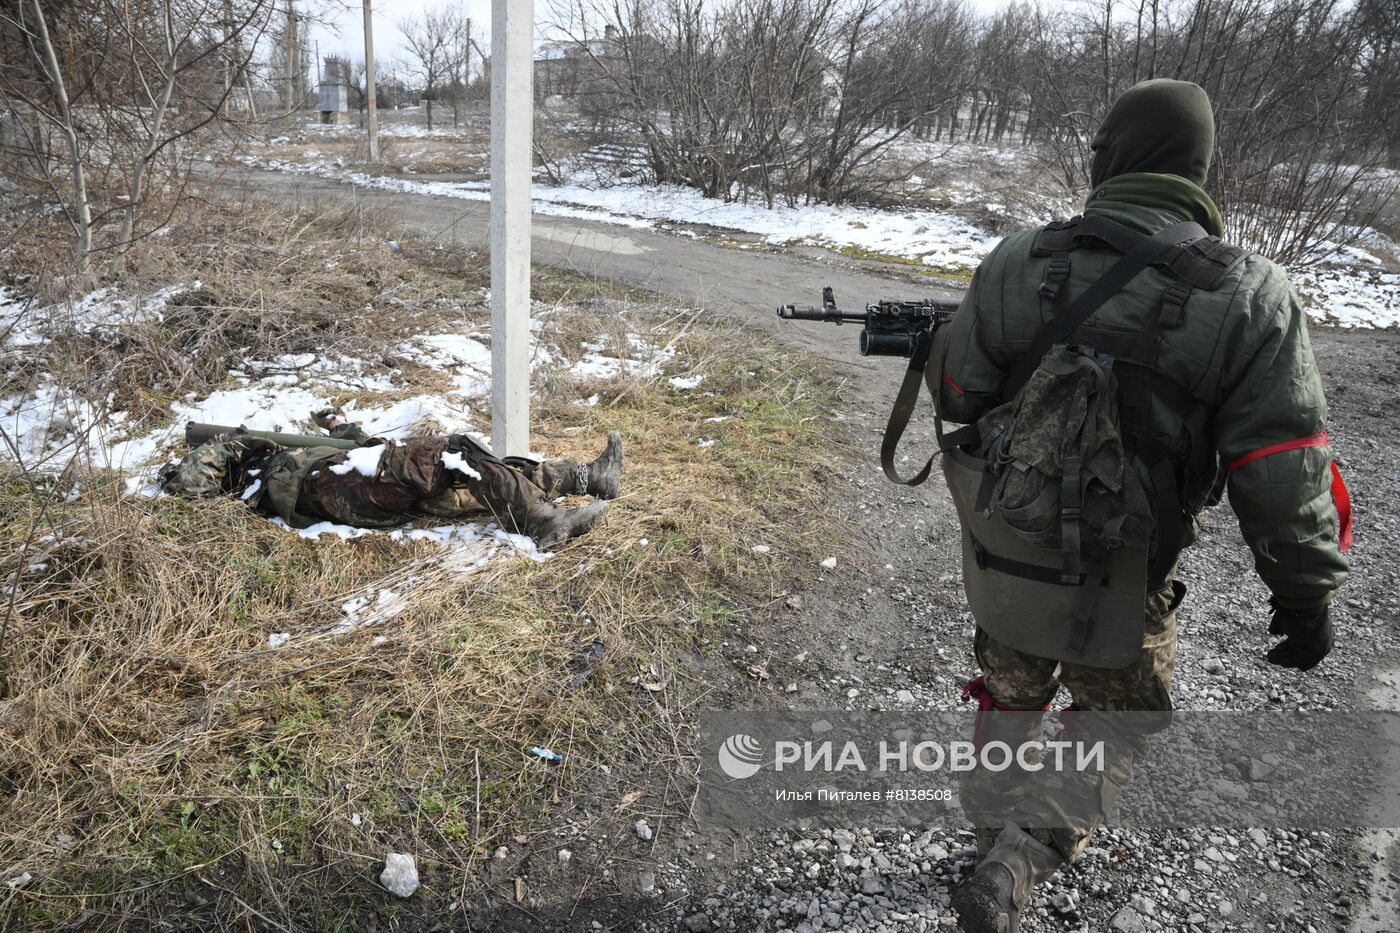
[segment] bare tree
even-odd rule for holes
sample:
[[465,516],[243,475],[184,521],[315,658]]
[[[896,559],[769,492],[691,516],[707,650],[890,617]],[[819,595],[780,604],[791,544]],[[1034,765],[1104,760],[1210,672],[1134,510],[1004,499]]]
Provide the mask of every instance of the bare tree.
[[469,17],[456,14],[454,28],[445,46],[446,58],[445,72],[448,94],[452,109],[454,128],[459,126],[466,106],[471,83],[471,69],[474,45],[471,33],[472,25]]
[[[6,104],[17,101],[26,105],[44,121],[62,133],[67,148],[67,171],[71,177],[72,195],[65,207],[65,213],[74,231],[76,272],[80,275],[86,273],[92,244],[92,222],[86,174],[73,107],[63,69],[49,26],[48,17],[40,0],[32,0],[31,6],[19,4],[15,15],[7,16],[7,25],[21,33],[21,45],[27,50],[39,82],[9,80],[5,87]],[[45,181],[60,203],[64,203],[57,180],[58,175],[42,152],[42,142],[36,138],[31,144],[39,155],[37,161]]]
[[404,36],[408,54],[404,69],[422,84],[426,101],[428,129],[433,128],[433,106],[453,72],[454,64],[460,61],[460,50],[464,26],[459,10],[455,7],[443,7],[425,11],[419,19],[400,21],[399,27]]
[[902,137],[923,129],[956,92],[936,79],[957,69],[951,35],[972,20],[959,0],[736,0],[713,7],[699,0],[644,0],[609,6],[602,0],[581,0],[560,13],[570,41],[554,51],[559,63],[551,66],[560,87],[572,89],[586,113],[627,127],[641,138],[655,179],[694,186],[713,198],[794,202],[876,195],[877,173],[870,171]]
[[[77,272],[86,272],[95,249],[107,250],[117,263],[138,239],[165,224],[169,210],[141,229],[141,217],[149,205],[149,192],[159,185],[180,193],[193,153],[175,145],[214,125],[231,126],[235,118],[228,104],[240,87],[247,93],[253,51],[267,28],[273,0],[79,0],[59,5],[27,0],[0,7],[0,46],[11,52],[0,66],[0,108],[37,115],[40,131],[29,140],[40,181],[63,207],[74,233]],[[116,221],[115,233],[100,243],[94,234],[108,221]],[[64,140],[60,151],[49,147],[49,132]]]
[[1227,217],[1228,234],[1282,262],[1313,262],[1364,232],[1396,186],[1381,168],[1400,157],[1400,0],[1095,0],[1071,8],[1015,4],[981,18],[957,0],[556,0],[556,25],[569,41],[551,42],[542,65],[546,92],[571,97],[601,135],[629,134],[640,143],[655,181],[693,186],[709,197],[784,203],[878,199],[908,162],[885,158],[905,137],[1002,145],[1018,139],[1044,160],[1070,199],[1087,195],[1092,135],[1114,100],[1133,83],[1158,75],[1196,81],[1211,95],[1217,113],[1217,152],[1208,187]]

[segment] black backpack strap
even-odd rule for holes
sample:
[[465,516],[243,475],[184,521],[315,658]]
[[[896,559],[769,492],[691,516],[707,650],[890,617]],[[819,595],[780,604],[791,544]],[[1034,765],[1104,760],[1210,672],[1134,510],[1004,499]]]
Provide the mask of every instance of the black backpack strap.
[[1023,387],[1051,347],[1068,339],[1074,331],[1108,300],[1118,293],[1140,272],[1185,241],[1205,236],[1205,230],[1195,221],[1186,221],[1171,226],[1141,240],[1078,297],[1057,312],[1054,318],[1042,328],[1028,349],[1018,358],[1002,388],[1001,399],[1010,399]]
[[1074,248],[1078,245],[1076,237],[1078,227],[1083,218],[1077,215],[1067,221],[1054,221],[1048,224],[1037,233],[1031,248],[1031,256],[1036,257],[1045,257],[1057,252],[1066,251]]
[[1096,213],[1084,216],[1075,216],[1069,220],[1052,222],[1040,230],[1032,244],[1031,255],[1035,257],[1043,257],[1080,248],[1105,245],[1124,255],[1146,235],[1134,228],[1105,216]]
[[1241,247],[1231,245],[1214,236],[1208,236],[1194,241],[1170,262],[1170,270],[1176,278],[1192,287],[1210,291],[1219,287],[1231,270],[1250,255],[1249,251]]
[[1060,297],[1066,291],[1065,287],[1069,277],[1071,269],[1069,250],[1053,250],[1038,292],[1039,296],[1055,302],[1058,310]]
[[1126,254],[1147,236],[1138,230],[1101,214],[1091,214],[1082,218],[1076,229],[1079,245],[1088,245],[1087,241],[1100,241],[1121,254]]

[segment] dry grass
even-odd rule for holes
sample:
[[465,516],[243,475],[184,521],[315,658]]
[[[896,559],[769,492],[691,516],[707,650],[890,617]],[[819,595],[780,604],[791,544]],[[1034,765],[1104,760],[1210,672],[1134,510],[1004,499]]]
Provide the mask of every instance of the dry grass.
[[259,158],[325,162],[376,175],[455,175],[465,180],[486,179],[489,167],[489,115],[479,109],[465,113],[459,127],[453,128],[450,108],[443,108],[444,112],[435,116],[433,135],[427,135],[426,120],[421,113],[402,114],[386,111],[380,112],[379,161],[373,165],[367,162],[367,145],[358,114],[351,114],[351,125],[333,128],[300,127],[274,133],[251,152]]
[[[593,456],[606,429],[621,430],[628,446],[627,490],[602,527],[543,564],[511,559],[464,578],[443,571],[433,544],[398,545],[381,536],[312,542],[280,530],[235,501],[190,502],[123,497],[118,477],[91,475],[54,480],[11,472],[0,485],[0,569],[7,585],[0,726],[0,868],[36,879],[0,900],[0,917],[31,929],[77,921],[90,927],[146,926],[157,918],[183,928],[353,928],[365,910],[442,915],[445,903],[475,891],[482,862],[507,835],[541,825],[558,800],[592,787],[599,762],[648,761],[661,770],[681,765],[675,715],[695,694],[676,662],[734,617],[780,596],[821,534],[819,473],[825,445],[815,417],[828,391],[801,366],[731,333],[698,326],[687,311],[648,308],[623,290],[550,273],[539,280],[552,340],[563,348],[642,332],[676,350],[667,374],[703,370],[701,389],[682,393],[662,378],[577,381],[559,373],[542,380],[534,446],[552,453]],[[354,349],[479,313],[479,280],[460,272],[469,258],[414,247],[383,253],[383,238],[335,217],[288,220],[214,214],[209,248],[165,268],[171,282],[198,269],[222,319],[178,318],[161,338],[204,341],[205,352],[222,357],[247,338],[266,356],[330,338]],[[411,594],[405,612],[378,625],[331,635],[347,598],[389,587]],[[389,905],[373,881],[388,848],[416,854],[426,887],[409,905]],[[253,309],[260,287],[263,298],[313,310],[313,329],[302,316],[277,317],[251,337],[231,337],[227,321]],[[129,398],[161,395],[137,371],[172,345],[157,342],[130,355]],[[575,689],[582,651],[600,636],[606,648],[604,663]],[[289,255],[317,270],[337,256],[333,269],[281,279]],[[219,366],[189,369],[183,387],[215,384]],[[564,754],[560,767],[548,767],[527,753],[536,744]],[[286,648],[267,648],[270,632],[294,633]],[[748,547],[759,540],[784,557],[756,557]],[[369,334],[363,305],[383,309]]]

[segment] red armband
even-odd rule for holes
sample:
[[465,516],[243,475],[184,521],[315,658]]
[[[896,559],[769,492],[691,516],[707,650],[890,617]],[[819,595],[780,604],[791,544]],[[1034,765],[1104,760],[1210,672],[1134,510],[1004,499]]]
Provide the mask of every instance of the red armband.
[[[1349,492],[1334,460],[1329,464],[1332,476],[1331,492],[1339,518],[1339,549],[1344,553],[1349,551],[1353,542],[1353,515]],[[1323,432],[1315,435],[1279,443],[1253,451],[1238,458],[1229,464],[1228,471],[1232,472],[1236,469],[1251,462],[1274,454],[1304,448],[1326,446],[1330,443],[1327,434]]]
[[1246,454],[1238,458],[1229,464],[1227,470],[1231,472],[1253,461],[1275,454],[1292,450],[1313,447],[1328,446],[1329,440],[1325,431],[1311,436],[1283,442],[1265,447]]
[[1349,492],[1334,459],[1331,464],[1332,481],[1331,490],[1335,506],[1339,516],[1339,545],[1342,552],[1347,553],[1353,544],[1352,507]]

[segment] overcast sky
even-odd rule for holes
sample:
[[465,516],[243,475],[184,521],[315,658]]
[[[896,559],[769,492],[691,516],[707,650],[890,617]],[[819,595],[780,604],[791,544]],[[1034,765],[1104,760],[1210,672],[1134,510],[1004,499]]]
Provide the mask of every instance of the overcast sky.
[[[404,39],[398,27],[399,22],[420,17],[423,11],[448,5],[460,6],[472,19],[472,32],[484,49],[488,49],[492,0],[373,0],[374,30],[376,57],[382,63],[381,70],[389,70],[383,66],[405,55]],[[363,60],[363,42],[361,9],[358,0],[299,0],[298,5],[303,11],[317,10],[326,23],[314,25],[309,35],[314,56],[319,46],[320,55],[341,54],[356,60]],[[973,7],[985,13],[1007,6],[1013,0],[971,0]],[[544,23],[549,17],[549,0],[535,0],[536,23]]]

